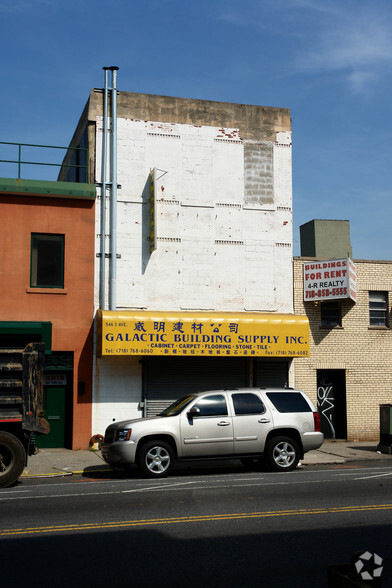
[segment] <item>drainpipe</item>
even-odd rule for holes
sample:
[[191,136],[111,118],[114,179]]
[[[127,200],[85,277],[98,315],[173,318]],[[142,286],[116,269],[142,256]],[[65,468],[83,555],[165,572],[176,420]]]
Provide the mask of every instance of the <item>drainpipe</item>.
[[105,243],[106,231],[106,188],[107,184],[106,179],[106,170],[107,148],[108,104],[108,67],[104,67],[104,97],[103,120],[102,150],[101,179],[102,186],[101,191],[101,203],[100,226],[100,235],[101,233],[100,248],[101,253],[100,262],[99,298],[99,307],[105,310],[105,251],[106,247]]
[[109,310],[116,310],[116,271],[117,249],[117,73],[118,67],[113,66],[109,68],[112,72],[111,105],[112,135],[111,133],[111,188],[110,211],[110,232],[109,283]]

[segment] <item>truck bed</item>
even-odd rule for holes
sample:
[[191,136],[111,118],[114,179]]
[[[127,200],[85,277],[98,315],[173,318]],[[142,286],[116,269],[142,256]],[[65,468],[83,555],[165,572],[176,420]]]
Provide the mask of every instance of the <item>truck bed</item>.
[[21,422],[23,418],[23,349],[2,349],[0,352],[0,422]]
[[41,420],[43,408],[43,370],[45,354],[45,348],[43,343],[31,343],[23,349],[0,349],[0,422],[20,422],[23,429],[27,431],[46,432],[43,428]]

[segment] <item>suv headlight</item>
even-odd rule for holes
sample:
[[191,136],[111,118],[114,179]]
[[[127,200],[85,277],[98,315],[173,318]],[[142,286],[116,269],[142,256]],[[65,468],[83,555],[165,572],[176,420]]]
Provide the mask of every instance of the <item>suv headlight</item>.
[[115,436],[115,441],[128,441],[131,435],[131,429],[123,429],[121,430],[117,430]]

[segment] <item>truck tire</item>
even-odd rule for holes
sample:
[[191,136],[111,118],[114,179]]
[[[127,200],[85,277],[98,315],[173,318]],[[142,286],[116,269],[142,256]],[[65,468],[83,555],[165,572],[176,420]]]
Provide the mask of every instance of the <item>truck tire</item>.
[[24,469],[26,461],[26,455],[25,450],[20,440],[12,434],[1,431],[0,434],[0,487],[7,487],[12,485],[21,475]]

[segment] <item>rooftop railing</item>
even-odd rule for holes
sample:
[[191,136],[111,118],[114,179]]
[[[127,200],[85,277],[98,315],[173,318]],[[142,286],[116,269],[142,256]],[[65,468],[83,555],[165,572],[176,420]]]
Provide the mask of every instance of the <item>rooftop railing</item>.
[[[8,164],[8,166],[0,166],[0,177],[16,177],[21,180],[24,173],[23,179],[50,179],[57,180],[57,176],[48,178],[36,177],[40,174],[35,171],[38,168],[33,168],[33,171],[25,172],[26,166],[38,166],[41,170],[43,166],[50,168],[63,168],[63,174],[69,176],[69,181],[80,182],[87,182],[88,174],[88,149],[80,147],[67,147],[7,142],[0,141],[0,154],[8,153],[12,148],[18,149],[14,159],[0,159],[0,164]],[[31,151],[36,149],[47,150],[44,155],[49,161],[42,161],[30,160]],[[61,149],[63,153],[60,163],[54,154],[59,152]],[[17,176],[12,172],[15,168],[11,166],[17,166]],[[67,162],[64,164],[64,159],[67,154]],[[2,173],[6,168],[6,174]],[[53,176],[53,172],[47,174]],[[30,173],[27,177],[26,173]]]

